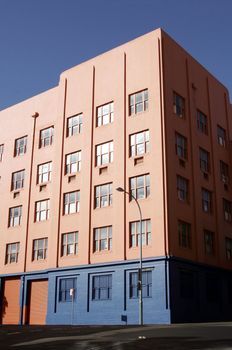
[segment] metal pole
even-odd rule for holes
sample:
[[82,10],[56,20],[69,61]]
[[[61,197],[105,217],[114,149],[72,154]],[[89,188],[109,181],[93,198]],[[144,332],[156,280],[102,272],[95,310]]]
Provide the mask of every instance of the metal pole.
[[141,208],[135,196],[132,194],[123,189],[123,188],[120,187],[116,189],[117,191],[126,193],[134,199],[137,205],[139,211],[140,219],[140,235],[139,239],[140,245],[139,253],[140,252],[139,256],[139,260],[138,279],[138,287],[139,305],[139,323],[142,327],[143,323],[143,304],[142,285],[142,270],[143,266],[142,261],[143,263],[142,256],[142,215]]
[[134,199],[138,207],[140,216],[140,235],[139,239],[140,243],[140,257],[139,262],[138,281],[138,285],[139,303],[139,323],[142,327],[143,323],[143,305],[142,286],[142,215],[140,206],[137,200],[134,196],[132,196]]

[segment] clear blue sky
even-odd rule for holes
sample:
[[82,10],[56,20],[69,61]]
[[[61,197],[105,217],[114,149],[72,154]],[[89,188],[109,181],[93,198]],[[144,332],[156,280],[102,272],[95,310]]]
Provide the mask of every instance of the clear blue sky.
[[0,0],[0,110],[50,88],[58,84],[59,76],[61,72],[86,60],[154,29],[161,27],[212,73],[229,89],[232,101],[232,0]]

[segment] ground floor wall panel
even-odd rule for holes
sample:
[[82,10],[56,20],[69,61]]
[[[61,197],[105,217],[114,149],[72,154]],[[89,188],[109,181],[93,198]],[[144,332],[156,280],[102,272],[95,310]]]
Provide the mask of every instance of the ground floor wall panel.
[[42,325],[46,324],[47,307],[48,291],[48,280],[34,280],[36,281],[31,281],[28,287],[29,288],[28,293],[28,300],[29,298],[28,305],[28,323],[31,325]]
[[195,322],[226,321],[232,321],[232,271],[228,271],[208,266],[197,264],[191,262],[178,259],[172,259],[170,262],[170,269],[171,321],[172,323]]
[[18,324],[20,320],[20,287],[21,283],[20,282],[20,278],[7,278],[3,280],[2,287],[2,299],[1,306],[2,320],[2,324]]

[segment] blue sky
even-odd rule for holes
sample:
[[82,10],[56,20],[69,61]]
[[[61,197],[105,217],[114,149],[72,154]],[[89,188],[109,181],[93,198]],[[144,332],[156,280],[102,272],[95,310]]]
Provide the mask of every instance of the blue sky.
[[0,0],[0,110],[48,89],[58,84],[61,72],[90,58],[159,27],[161,27],[224,84],[229,90],[232,101],[232,0]]

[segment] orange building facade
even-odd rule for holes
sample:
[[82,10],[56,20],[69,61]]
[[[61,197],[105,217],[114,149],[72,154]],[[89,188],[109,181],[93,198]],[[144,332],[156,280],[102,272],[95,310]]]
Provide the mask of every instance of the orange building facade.
[[231,169],[232,110],[227,89],[166,34],[159,29],[61,73],[59,86],[0,112],[1,127],[0,132],[0,254],[1,324],[138,324],[138,294],[139,238],[140,232],[138,208],[130,196],[115,191],[120,186],[137,198],[142,209],[143,268],[142,283],[145,323],[163,323],[220,320],[230,320],[232,308],[232,206]]

